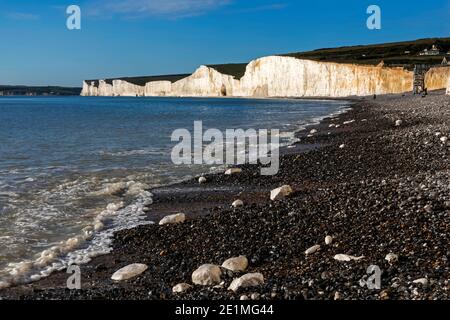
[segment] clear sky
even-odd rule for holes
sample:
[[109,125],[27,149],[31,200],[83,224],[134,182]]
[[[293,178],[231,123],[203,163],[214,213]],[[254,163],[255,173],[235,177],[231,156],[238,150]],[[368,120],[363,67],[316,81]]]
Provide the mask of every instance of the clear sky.
[[[272,54],[301,51],[326,47],[399,41],[430,37],[450,37],[450,0],[312,0],[308,1],[292,0],[77,0],[66,1],[45,0],[0,0],[0,84],[49,85],[80,86],[83,79],[179,73],[190,73],[202,64],[245,62],[258,57]],[[382,12],[382,30],[370,30],[366,27],[367,7],[372,4],[380,5]],[[81,7],[81,30],[69,31],[66,27],[66,8],[73,3]]]

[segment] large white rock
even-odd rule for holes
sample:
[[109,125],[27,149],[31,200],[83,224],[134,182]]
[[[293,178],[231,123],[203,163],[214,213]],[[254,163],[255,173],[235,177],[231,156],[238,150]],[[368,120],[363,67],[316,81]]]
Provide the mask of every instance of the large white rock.
[[198,269],[193,272],[192,277],[192,281],[193,283],[198,285],[209,286],[219,284],[221,281],[221,277],[222,273],[220,267],[216,265],[208,264],[207,264],[200,266]]
[[230,270],[234,272],[241,272],[245,271],[248,267],[248,259],[244,256],[238,256],[240,257],[236,257],[228,259],[224,262],[223,261],[222,267],[228,270]]
[[193,288],[192,287],[192,286],[186,283],[181,283],[176,285],[172,288],[172,292],[175,293],[182,293],[187,291]]
[[423,286],[427,286],[428,284],[429,283],[427,278],[419,278],[421,279],[417,279],[412,282],[415,284],[421,284]]
[[332,244],[333,240],[332,236],[326,236],[325,239],[325,243],[326,245],[330,245]]
[[229,290],[236,292],[241,288],[245,288],[258,286],[264,284],[264,278],[262,274],[260,273],[251,273],[244,275],[241,277],[234,280],[231,284],[228,289]]
[[282,186],[282,187],[272,190],[271,193],[270,197],[272,201],[282,200],[290,195],[294,192],[291,186],[287,185]]
[[201,184],[205,184],[207,181],[208,180],[204,177],[200,177],[198,181],[200,185]]
[[225,175],[232,175],[242,173],[242,169],[238,168],[233,168],[229,169],[225,171]]
[[147,270],[148,266],[144,264],[131,264],[119,270],[112,275],[111,279],[115,281],[122,281],[130,279],[135,277],[141,274]]
[[159,223],[159,225],[173,224],[182,223],[186,220],[186,217],[184,213],[177,213],[179,214],[170,215],[163,218]]
[[241,200],[237,200],[232,203],[232,207],[235,208],[243,207],[244,205],[243,201]]
[[355,261],[359,261],[365,258],[364,256],[357,257],[349,255],[343,254],[338,254],[334,256],[334,259],[338,261],[344,262]]
[[315,245],[311,247],[305,251],[305,253],[306,255],[310,255],[315,253],[319,251],[321,247],[320,245]]
[[385,260],[388,261],[389,264],[393,264],[397,262],[399,257],[397,257],[399,256],[393,253],[390,253],[386,255]]

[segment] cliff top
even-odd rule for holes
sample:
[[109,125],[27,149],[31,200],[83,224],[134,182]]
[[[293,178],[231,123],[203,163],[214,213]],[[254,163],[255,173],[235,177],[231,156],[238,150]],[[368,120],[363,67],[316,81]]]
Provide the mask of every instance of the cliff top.
[[[403,67],[411,70],[415,64],[440,64],[444,56],[450,57],[450,38],[429,38],[412,41],[367,45],[352,46],[333,48],[326,48],[303,52],[297,52],[285,54],[278,54],[278,56],[284,56],[317,61],[326,62],[346,63],[366,65],[377,65],[383,60],[385,66],[398,67]],[[115,78],[120,80],[124,80],[134,84],[143,86],[147,82],[164,80],[174,82],[189,76],[189,74],[183,74],[179,75],[170,75]],[[231,63],[229,64],[215,64],[207,66],[216,70],[221,73],[233,76],[237,79],[242,78],[245,73],[246,67],[248,63]],[[439,48],[439,52],[426,52],[429,54],[424,54],[426,50],[432,49],[433,46]],[[112,79],[107,79],[106,82],[112,84]],[[94,81],[97,86],[98,80],[88,80],[89,82]]]
[[[450,38],[429,38],[429,39],[381,44],[353,46],[334,48],[327,48],[304,52],[284,54],[281,56],[288,56],[303,59],[307,59],[326,62],[351,63],[357,64],[378,65],[382,60],[386,66],[399,66],[411,69],[414,64],[440,64],[445,56],[450,56]],[[434,44],[440,49],[439,54],[433,55],[422,55],[425,49],[430,50]]]
[[[105,83],[112,84],[113,80],[123,80],[136,85],[145,86],[146,83],[156,81],[168,81],[172,82],[172,83],[187,77],[191,75],[189,74],[177,74],[173,75],[165,75],[151,76],[129,77],[125,77],[105,79]],[[99,80],[86,80],[86,82],[90,84],[93,81],[95,86],[98,86],[99,82]]]

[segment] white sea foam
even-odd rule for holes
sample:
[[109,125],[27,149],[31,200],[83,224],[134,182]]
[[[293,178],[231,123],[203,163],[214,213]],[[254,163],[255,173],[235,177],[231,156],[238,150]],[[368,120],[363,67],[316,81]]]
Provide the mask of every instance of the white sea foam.
[[119,182],[117,183],[109,183],[104,186],[104,188],[98,191],[93,192],[93,195],[99,196],[106,195],[111,195],[116,194],[122,192],[124,192],[127,186],[126,182]]
[[[132,228],[139,225],[154,223],[146,220],[146,215],[143,208],[152,204],[152,194],[146,190],[148,185],[131,181],[126,183],[112,184],[106,185],[102,190],[110,190],[107,192],[114,192],[120,189],[133,198],[129,205],[126,205],[122,202],[109,203],[105,209],[95,216],[91,223],[82,229],[79,235],[72,237],[57,244],[37,254],[34,259],[22,261],[17,263],[9,263],[4,271],[10,275],[0,280],[0,289],[12,285],[36,281],[48,276],[55,271],[62,270],[73,264],[81,264],[88,263],[94,257],[100,255],[109,253],[111,250],[112,237],[114,233],[120,230]],[[29,228],[32,220],[22,217],[23,221],[18,222],[19,225]],[[51,211],[49,206],[46,214]]]

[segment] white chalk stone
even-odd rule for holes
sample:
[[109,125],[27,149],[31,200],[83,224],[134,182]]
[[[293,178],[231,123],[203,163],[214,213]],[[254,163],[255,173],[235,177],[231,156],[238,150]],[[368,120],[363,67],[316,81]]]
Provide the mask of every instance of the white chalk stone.
[[182,293],[187,291],[193,288],[192,286],[186,283],[181,283],[176,285],[172,288],[172,292],[175,293]]
[[241,288],[246,288],[258,286],[264,284],[264,278],[262,274],[260,273],[251,273],[243,276],[234,280],[231,284],[228,289],[229,290],[236,292]]
[[395,122],[395,126],[399,127],[400,126],[404,123],[403,122],[402,120],[398,120]]
[[290,195],[294,192],[291,186],[287,185],[282,186],[282,187],[272,190],[271,193],[270,197],[272,201],[282,200]]
[[448,140],[448,138],[444,136],[445,137],[441,137],[440,140],[442,143],[446,143]]
[[103,230],[104,226],[105,225],[101,222],[96,222],[94,226],[94,230],[96,231],[100,231]]
[[343,144],[339,146],[340,149],[344,149],[346,146],[347,145]]
[[241,200],[237,200],[232,203],[232,207],[235,208],[243,207],[244,205],[243,201]]
[[338,254],[334,256],[334,259],[338,261],[344,262],[357,261],[361,260],[365,258],[364,256],[357,257],[349,255],[343,254]]
[[320,245],[317,245],[313,246],[305,251],[306,256],[307,255],[310,255],[315,253],[320,250],[321,246]]
[[424,278],[419,278],[421,279],[414,280],[413,283],[416,284],[421,284],[423,286],[427,286],[429,282],[428,283],[428,279]]
[[170,215],[163,218],[159,223],[159,225],[173,224],[182,223],[186,220],[186,218],[185,214],[181,213],[177,213],[179,214]]
[[148,266],[144,264],[131,264],[121,269],[114,273],[111,279],[115,281],[122,281],[130,279],[135,277],[141,274],[147,270]]
[[331,245],[333,241],[333,238],[330,236],[326,236],[325,239],[325,244],[327,245]]
[[216,265],[208,264],[207,264],[200,266],[198,269],[193,272],[192,277],[192,281],[193,283],[198,285],[209,286],[216,285],[221,283],[221,277],[222,273],[220,267]]
[[198,181],[200,185],[201,184],[205,184],[207,181],[208,180],[204,177],[200,177]]
[[398,260],[398,255],[391,253],[390,253],[386,255],[385,260],[389,262],[391,264],[396,263]]
[[234,272],[241,272],[245,271],[248,267],[248,259],[244,256],[238,256],[240,257],[236,257],[228,259],[222,264],[222,267],[228,270],[230,270]]
[[314,134],[318,133],[318,130],[316,129],[312,129],[310,132],[310,134]]
[[225,171],[225,175],[232,175],[242,173],[242,169],[238,168],[233,168],[229,169]]

